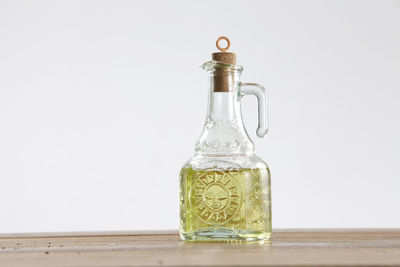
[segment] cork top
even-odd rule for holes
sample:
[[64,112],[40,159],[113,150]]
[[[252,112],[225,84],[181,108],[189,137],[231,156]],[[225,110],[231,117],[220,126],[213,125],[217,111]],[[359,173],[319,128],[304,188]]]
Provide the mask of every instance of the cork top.
[[[216,44],[217,48],[222,52],[217,52],[212,54],[212,60],[222,62],[227,64],[236,65],[236,54],[231,52],[225,52],[229,49],[230,45],[230,41],[227,37],[223,36],[221,36],[217,39]],[[221,40],[225,40],[227,44],[225,48],[221,47],[220,42]]]
[[[234,92],[236,83],[233,69],[234,70],[240,70],[236,64],[236,55],[230,52],[226,52],[230,46],[230,41],[226,36],[222,36],[217,39],[216,44],[217,48],[222,52],[212,53],[212,59],[211,63],[215,66],[219,66],[217,68],[213,68],[212,73],[212,80],[213,92],[223,93],[228,92]],[[220,44],[221,40],[225,40],[227,44],[224,48]]]

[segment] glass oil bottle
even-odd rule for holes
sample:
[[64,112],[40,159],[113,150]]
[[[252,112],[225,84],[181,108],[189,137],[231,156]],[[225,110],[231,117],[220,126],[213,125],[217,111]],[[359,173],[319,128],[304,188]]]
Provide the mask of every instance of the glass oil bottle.
[[[209,74],[209,92],[208,111],[203,131],[195,145],[195,155],[185,163],[180,173],[180,235],[183,240],[192,241],[219,242],[263,242],[271,239],[271,211],[270,172],[266,163],[254,154],[254,146],[243,125],[240,101],[244,95],[255,95],[258,100],[258,122],[257,137],[264,137],[267,132],[267,97],[266,90],[258,84],[240,82],[239,77],[244,68],[236,63],[236,54],[225,51],[230,47],[229,39],[223,36],[217,40],[217,48],[222,52],[212,53],[212,60],[204,63],[201,67]],[[219,43],[223,39],[227,41],[227,46],[222,49]]]

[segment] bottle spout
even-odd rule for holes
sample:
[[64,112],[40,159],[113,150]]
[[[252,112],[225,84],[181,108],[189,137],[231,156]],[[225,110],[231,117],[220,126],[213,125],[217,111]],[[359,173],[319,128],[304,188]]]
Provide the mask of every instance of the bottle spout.
[[211,61],[208,61],[199,66],[202,69],[208,72],[211,71],[217,70],[221,70],[223,69],[227,71],[237,71],[241,72],[243,69],[243,67],[239,65],[234,65],[218,61],[213,60],[209,60]]

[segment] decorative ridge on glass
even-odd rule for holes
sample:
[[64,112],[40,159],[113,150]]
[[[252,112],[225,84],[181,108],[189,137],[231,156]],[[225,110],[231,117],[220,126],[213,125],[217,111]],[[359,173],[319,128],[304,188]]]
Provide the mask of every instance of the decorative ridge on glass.
[[243,67],[240,65],[236,65],[222,62],[218,61],[211,60],[204,63],[200,66],[199,67],[207,71],[212,71],[216,69],[225,69],[228,71],[236,71],[241,72],[243,71]]

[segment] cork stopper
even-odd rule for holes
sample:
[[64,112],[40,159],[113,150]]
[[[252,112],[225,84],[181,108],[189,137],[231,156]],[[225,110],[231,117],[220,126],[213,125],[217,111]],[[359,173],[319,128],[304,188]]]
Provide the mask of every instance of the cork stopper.
[[[216,44],[217,48],[222,52],[217,52],[212,54],[212,60],[221,62],[233,65],[236,65],[236,53],[226,52],[230,47],[230,41],[227,37],[223,36],[222,36],[217,39]],[[225,40],[227,43],[226,47],[224,48],[221,47],[220,42],[221,40]]]
[[[235,84],[234,77],[227,67],[223,67],[215,70],[213,78],[213,92],[233,92],[235,88]],[[230,41],[226,36],[222,36],[217,39],[216,44],[217,47],[221,52],[212,53],[212,60],[232,65],[236,65],[236,53],[226,52],[230,46]],[[227,44],[225,48],[222,48],[219,44],[221,40],[226,40]]]

